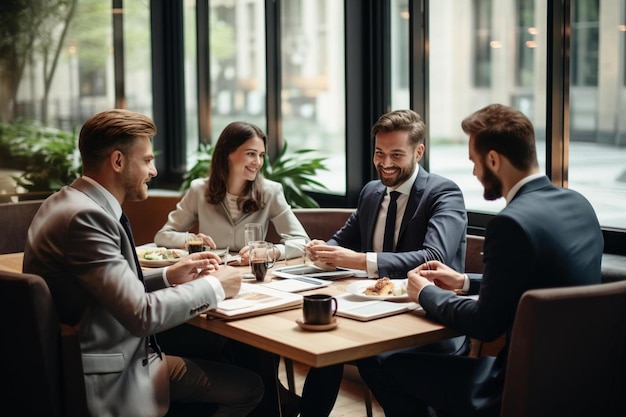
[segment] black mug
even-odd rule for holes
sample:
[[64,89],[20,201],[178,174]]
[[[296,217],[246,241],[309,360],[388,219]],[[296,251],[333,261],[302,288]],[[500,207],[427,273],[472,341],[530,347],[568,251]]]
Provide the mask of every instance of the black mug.
[[330,324],[337,311],[337,300],[333,296],[324,294],[314,294],[312,295],[307,295],[303,297],[303,321],[305,324],[318,325]]

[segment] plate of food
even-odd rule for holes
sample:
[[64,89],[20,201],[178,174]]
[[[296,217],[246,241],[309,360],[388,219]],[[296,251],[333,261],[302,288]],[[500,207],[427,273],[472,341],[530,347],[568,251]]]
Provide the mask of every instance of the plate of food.
[[360,298],[371,300],[380,300],[403,301],[409,300],[407,292],[407,279],[391,279],[384,277],[372,282],[372,280],[355,281],[347,286],[347,292]]
[[141,266],[146,267],[160,267],[172,265],[189,254],[188,252],[180,249],[170,249],[163,247],[155,247],[153,248],[138,248],[137,251],[138,258]]

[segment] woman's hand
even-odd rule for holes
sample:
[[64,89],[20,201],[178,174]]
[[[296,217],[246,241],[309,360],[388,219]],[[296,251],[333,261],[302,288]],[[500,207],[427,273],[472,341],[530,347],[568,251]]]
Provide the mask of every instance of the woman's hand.
[[201,237],[205,245],[210,247],[211,249],[215,249],[217,248],[216,244],[213,239],[209,236],[202,233],[200,233],[196,235],[200,237]]

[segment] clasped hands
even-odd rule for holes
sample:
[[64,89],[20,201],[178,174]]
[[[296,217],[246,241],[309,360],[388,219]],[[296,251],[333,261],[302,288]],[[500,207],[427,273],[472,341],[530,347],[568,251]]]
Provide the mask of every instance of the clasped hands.
[[464,275],[457,272],[448,266],[438,261],[428,261],[409,271],[407,275],[408,276],[407,293],[412,300],[418,302],[419,298],[419,294],[423,288],[429,285],[435,285],[443,289],[455,291],[462,289],[465,281]]
[[366,269],[366,255],[340,246],[333,246],[329,245],[323,240],[314,239],[307,243],[305,247],[307,257],[315,264],[326,269],[333,269],[337,267],[341,267],[353,269]]

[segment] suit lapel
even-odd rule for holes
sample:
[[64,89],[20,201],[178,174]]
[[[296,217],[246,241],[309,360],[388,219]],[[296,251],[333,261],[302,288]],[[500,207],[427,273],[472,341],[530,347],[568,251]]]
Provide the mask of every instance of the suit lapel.
[[405,211],[402,220],[398,236],[396,247],[401,240],[410,220],[416,215],[418,207],[423,196],[428,180],[428,172],[424,169],[420,167],[417,177],[412,186]]
[[360,209],[361,213],[360,214],[361,221],[365,221],[365,233],[361,236],[365,237],[366,252],[373,251],[373,236],[377,220],[386,191],[386,187],[380,181],[375,185],[375,189],[365,197]]

